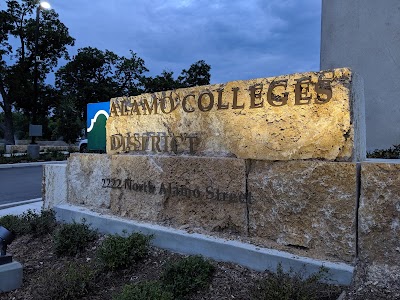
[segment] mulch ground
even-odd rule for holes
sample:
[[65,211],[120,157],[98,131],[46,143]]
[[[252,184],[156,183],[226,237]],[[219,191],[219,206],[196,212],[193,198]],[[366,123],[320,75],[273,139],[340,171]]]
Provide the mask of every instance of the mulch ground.
[[[50,235],[38,238],[27,235],[17,239],[9,246],[8,251],[18,261],[23,265],[24,278],[22,287],[14,291],[0,294],[0,299],[26,300],[37,299],[43,299],[41,295],[46,292],[46,288],[52,284],[54,274],[64,271],[72,261],[80,265],[96,263],[95,253],[101,239],[94,243],[83,253],[74,257],[57,257],[54,252],[52,239]],[[184,256],[152,247],[148,257],[130,269],[116,272],[104,272],[97,276],[89,295],[81,298],[94,300],[107,299],[112,299],[115,294],[121,291],[123,286],[128,283],[136,283],[151,280],[157,280],[168,262],[176,261]],[[191,296],[190,299],[196,300],[205,299],[209,300],[234,299],[252,299],[259,280],[266,277],[268,273],[257,272],[231,263],[212,262],[216,269],[213,279],[208,289]],[[340,289],[336,288],[330,299],[336,299],[340,293]]]

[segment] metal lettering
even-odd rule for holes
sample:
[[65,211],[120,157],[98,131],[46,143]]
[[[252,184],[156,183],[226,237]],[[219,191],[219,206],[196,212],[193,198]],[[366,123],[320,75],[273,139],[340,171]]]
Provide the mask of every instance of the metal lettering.
[[[332,96],[332,94],[331,81],[329,80],[319,78],[319,79],[315,87],[315,90],[317,94],[317,98],[315,102],[317,104],[323,104],[327,103],[331,100]],[[325,95],[325,97],[321,97],[321,95]]]
[[124,139],[122,135],[120,134],[115,134],[117,135],[113,135],[109,138],[111,138],[111,150],[117,150],[121,148],[122,147],[124,151],[125,146]]
[[[159,145],[160,141],[160,136],[153,136],[155,135],[151,136],[152,140],[152,151],[154,152],[158,151],[156,152],[162,152]],[[155,141],[156,140],[158,141]]]
[[[161,110],[164,114],[168,114],[175,110],[178,106],[177,104],[175,107],[175,102],[172,96],[165,96],[165,97],[161,99]],[[166,111],[167,107],[166,103],[166,99],[169,99],[170,109],[169,111]]]
[[311,99],[310,90],[311,78],[309,77],[304,77],[296,80],[295,89],[295,105],[305,105],[310,104]]
[[[189,139],[189,152],[192,154],[196,153],[195,152],[194,146],[197,145],[198,145],[199,139],[197,136],[187,136],[186,139]],[[195,143],[196,141],[196,145]]]
[[274,94],[274,90],[279,87],[284,87],[286,91],[287,85],[288,80],[280,80],[278,81],[273,81],[270,85],[268,89],[267,96],[267,100],[270,105],[275,107],[279,106],[283,106],[287,104],[288,98],[288,92],[286,92],[281,95],[276,95]]
[[223,105],[222,100],[224,89],[222,88],[217,90],[218,94],[218,99],[217,110],[226,109],[228,109],[229,108],[229,104],[224,104]]
[[[111,103],[110,112],[110,116],[113,117],[117,117],[119,116],[118,112],[119,108],[119,106],[116,102],[115,104],[115,101],[112,101]],[[117,108],[118,106],[118,110]]]
[[193,107],[191,110],[187,108],[187,101],[189,97],[193,97],[193,99],[195,99],[195,95],[193,94],[189,94],[185,96],[182,101],[182,107],[185,112],[190,113],[195,111],[195,110]]
[[233,101],[232,108],[235,109],[242,109],[244,108],[244,104],[240,105],[238,105],[238,91],[241,89],[238,87],[234,87],[236,88],[232,88],[233,94]]
[[149,104],[148,99],[143,99],[142,108],[143,106],[143,111],[144,111],[143,115],[146,115],[146,110],[150,116],[153,112],[154,110],[154,114],[158,114],[158,105],[157,98],[153,98],[152,101],[152,105]]
[[[201,112],[207,112],[211,110],[214,105],[214,95],[210,92],[204,92],[199,95],[198,102],[198,106]],[[205,95],[208,95],[209,99],[210,99],[209,102],[208,106],[203,106],[202,100]]]
[[[263,88],[263,84],[259,84],[249,87],[250,93],[250,108],[259,108],[263,107],[262,92]],[[260,99],[261,101],[257,103],[256,104],[256,99]]]
[[136,100],[134,100],[132,104],[131,114],[132,116],[135,112],[136,114],[137,115],[141,115],[139,108],[139,105],[138,105]]

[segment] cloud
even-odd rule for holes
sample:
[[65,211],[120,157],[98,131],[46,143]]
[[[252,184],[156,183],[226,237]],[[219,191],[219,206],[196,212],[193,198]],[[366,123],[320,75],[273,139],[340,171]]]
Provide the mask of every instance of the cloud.
[[70,0],[56,2],[53,6],[60,15],[61,20],[70,28],[70,34],[76,38],[76,47],[71,50],[76,52],[79,47],[90,46],[111,50],[121,55],[128,55],[130,48],[144,59],[147,66],[153,75],[159,74],[164,69],[173,70],[177,76],[183,68],[187,68],[197,60],[204,59],[212,68],[212,82],[216,83],[239,79],[270,76],[300,71],[316,70],[319,66],[320,15],[321,7],[320,0],[249,0],[245,1],[233,0],[179,0],[129,1],[125,0],[111,1],[98,0],[94,2]]

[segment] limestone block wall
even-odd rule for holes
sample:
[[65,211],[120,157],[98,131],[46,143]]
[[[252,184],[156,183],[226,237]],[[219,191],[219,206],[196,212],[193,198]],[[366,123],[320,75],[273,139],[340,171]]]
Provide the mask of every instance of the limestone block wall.
[[232,158],[221,158],[177,156],[121,155],[72,154],[69,160],[67,170],[68,202],[87,206],[93,209],[136,220],[169,226],[180,229],[248,242],[265,247],[287,251],[299,255],[340,262],[353,262],[356,255],[356,207],[357,191],[356,184],[357,172],[356,163],[311,161],[268,162],[264,161],[254,161]]
[[363,278],[366,282],[371,281],[383,286],[391,286],[399,288],[397,284],[390,284],[399,282],[400,278],[400,160],[385,160],[380,162],[363,162],[361,172],[361,195],[360,199],[358,232],[359,238],[359,272],[358,276]]
[[111,172],[110,163],[111,165],[110,157],[108,156],[97,154],[84,155],[72,154],[68,160],[67,171],[67,181],[68,203],[105,208],[110,208],[110,194],[111,190],[100,188],[99,183],[104,178],[110,178]]
[[349,69],[345,68],[321,72],[311,72],[278,76],[271,78],[263,78],[187,88],[128,97],[113,98],[110,102],[110,116],[107,121],[107,154],[132,153],[130,154],[187,154],[212,157],[223,156],[245,159],[272,160],[291,160],[314,159],[334,161],[359,161],[365,158],[365,131],[363,85],[362,79]]
[[42,196],[44,204],[44,208],[47,209],[51,208],[56,205],[64,203],[67,203],[68,198],[67,187],[67,164],[47,164],[43,166],[42,189]]
[[271,242],[276,244],[273,248],[279,247],[289,251],[297,250],[296,254],[301,253],[324,259],[352,262],[356,255],[356,239],[357,165],[353,163],[325,162],[317,161],[297,161],[279,162],[257,161],[252,164],[248,180],[248,189],[252,194],[254,201],[249,204],[249,233],[257,242],[267,246]]
[[244,160],[227,158],[190,157],[113,155],[111,159],[111,180],[118,180],[118,188],[111,188],[111,211],[115,214],[135,219],[205,232],[230,232],[243,235],[247,233],[247,219],[245,168]]
[[263,247],[287,251],[296,255],[326,260],[357,264],[356,280],[364,279],[375,282],[397,282],[400,272],[400,160],[369,161],[359,164],[347,162],[295,161],[286,162],[252,161],[230,158],[182,157],[167,156],[72,154],[67,165],[44,165],[43,189],[44,207],[49,208],[64,202],[86,206],[97,211],[137,220],[246,242]]

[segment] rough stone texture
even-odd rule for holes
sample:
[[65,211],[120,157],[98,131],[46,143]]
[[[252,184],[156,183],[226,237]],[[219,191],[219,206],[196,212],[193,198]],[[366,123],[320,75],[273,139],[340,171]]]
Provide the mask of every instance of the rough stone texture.
[[68,160],[67,167],[67,179],[68,201],[70,203],[81,204],[89,207],[104,208],[110,208],[110,190],[101,188],[102,179],[106,178],[110,178],[111,172],[110,166],[111,164],[109,156],[100,154],[71,154]]
[[[369,277],[374,278],[380,278],[380,281],[389,281],[396,282],[396,279],[400,273],[400,242],[399,238],[400,234],[400,162],[393,163],[389,160],[385,163],[377,163],[373,162],[363,162],[361,168],[361,195],[359,209],[359,256],[361,267],[368,270]],[[400,292],[400,286],[398,283],[396,291]]]
[[67,165],[65,164],[47,164],[43,166],[42,188],[43,208],[48,210],[58,204],[67,203],[67,171],[66,173]]
[[[111,189],[111,209],[115,214],[134,219],[171,225],[175,227],[189,230],[194,229],[198,231],[213,232],[213,231],[237,233],[242,234],[247,233],[246,205],[245,200],[233,199],[225,195],[225,201],[220,194],[220,200],[215,199],[217,188],[220,192],[245,193],[245,165],[244,160],[223,158],[189,157],[127,155],[116,155],[111,158],[112,178],[121,179],[123,188],[117,188]],[[186,196],[181,192],[177,194],[173,187],[186,187]],[[207,193],[207,187],[211,187],[215,197],[210,200],[210,193]],[[126,179],[131,179],[131,189],[125,188]],[[171,193],[167,192],[169,184],[173,185]],[[165,192],[161,189],[161,184],[164,184]],[[155,190],[151,191],[149,186],[153,186]],[[193,193],[197,189],[201,194]]]
[[353,163],[309,161],[275,162],[257,161],[252,164],[248,179],[248,189],[254,199],[249,206],[250,236],[255,237],[258,243],[278,249],[283,247],[295,249],[297,254],[330,260],[350,262],[354,261],[356,250],[356,232],[357,166]]
[[[349,69],[338,69],[324,73],[307,73],[242,81],[237,81],[216,85],[203,86],[124,98],[111,99],[111,113],[107,123],[107,154],[114,154],[124,152],[168,152],[189,153],[190,143],[188,136],[193,136],[193,154],[209,156],[230,156],[246,159],[277,160],[309,159],[313,158],[342,161],[361,161],[365,155],[365,136],[363,132],[364,122],[362,84],[358,77],[353,75]],[[124,146],[118,147],[118,141],[126,140],[128,132],[131,137],[135,134],[152,136],[145,148],[141,138],[136,141],[132,138],[130,143],[126,142]],[[326,103],[316,103],[327,98],[326,92],[316,92],[316,87],[329,88],[330,84],[333,97]],[[159,103],[158,114],[150,114],[146,103],[151,107],[153,100]],[[170,140],[164,144],[164,135],[177,137],[177,150],[170,144]],[[277,87],[268,92],[272,84],[287,79],[287,87]],[[239,109],[233,109],[235,94],[232,88],[240,88],[237,92],[237,106],[245,106]],[[303,83],[301,87],[295,81],[302,78],[310,78],[310,84]],[[254,104],[258,108],[250,108],[252,95]],[[205,111],[210,106],[210,111],[200,112],[199,104]],[[286,92],[288,98],[286,106],[283,98]],[[218,109],[219,102],[224,106],[228,109]],[[185,113],[184,108],[195,111]],[[331,82],[322,84],[321,79]],[[296,104],[296,89],[298,101],[301,105]],[[171,110],[171,101],[176,108]],[[160,105],[162,98],[165,106]],[[210,104],[213,96],[214,104]],[[223,88],[223,93],[217,92]],[[118,115],[113,114],[113,109]]]

